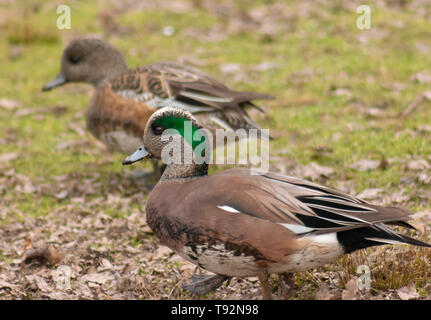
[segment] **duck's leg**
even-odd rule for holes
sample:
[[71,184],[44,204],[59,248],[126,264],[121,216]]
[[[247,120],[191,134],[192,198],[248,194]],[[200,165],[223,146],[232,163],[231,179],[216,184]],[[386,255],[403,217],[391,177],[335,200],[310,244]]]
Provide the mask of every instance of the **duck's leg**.
[[262,293],[262,298],[265,300],[272,300],[272,296],[271,289],[269,281],[269,275],[266,269],[259,269],[258,274],[258,278],[260,282]]
[[280,295],[285,299],[288,299],[293,290],[294,284],[294,280],[293,273],[281,273],[283,274],[279,274],[278,282]]
[[183,284],[182,287],[184,290],[189,291],[197,295],[204,295],[216,289],[222,285],[224,281],[231,278],[226,276],[220,275],[198,275],[194,274],[191,279],[191,283],[187,284]]

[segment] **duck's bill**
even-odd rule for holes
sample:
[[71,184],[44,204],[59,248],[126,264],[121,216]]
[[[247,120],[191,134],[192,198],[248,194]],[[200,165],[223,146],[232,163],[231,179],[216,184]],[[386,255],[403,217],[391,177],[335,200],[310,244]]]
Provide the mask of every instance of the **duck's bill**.
[[151,158],[152,156],[144,146],[142,145],[141,147],[137,149],[134,153],[130,155],[125,159],[123,160],[122,164],[125,165],[129,165],[146,158]]
[[55,78],[45,85],[42,89],[42,91],[48,91],[56,87],[58,87],[64,85],[67,81],[65,77],[60,73],[55,77]]

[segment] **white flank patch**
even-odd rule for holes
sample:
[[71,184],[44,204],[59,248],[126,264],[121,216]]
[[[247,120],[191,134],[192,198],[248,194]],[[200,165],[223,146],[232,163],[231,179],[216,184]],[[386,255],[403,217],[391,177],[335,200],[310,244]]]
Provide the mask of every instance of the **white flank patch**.
[[328,233],[328,234],[305,236],[297,239],[298,249],[288,257],[285,263],[277,263],[269,266],[269,271],[271,273],[296,272],[318,267],[334,261],[345,252],[344,251],[337,238],[336,233]]
[[234,213],[238,213],[241,212],[229,206],[223,205],[225,206],[216,206],[219,208],[226,211]]
[[313,242],[319,243],[319,244],[334,245],[339,245],[339,243],[337,238],[337,234],[334,232],[332,233],[323,234],[319,235],[316,235],[308,237],[308,238],[313,240]]

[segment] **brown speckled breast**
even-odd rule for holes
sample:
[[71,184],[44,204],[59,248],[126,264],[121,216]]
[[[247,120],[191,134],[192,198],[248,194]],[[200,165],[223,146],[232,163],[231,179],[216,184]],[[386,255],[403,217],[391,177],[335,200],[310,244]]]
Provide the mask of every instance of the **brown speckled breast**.
[[125,98],[113,92],[110,83],[104,87],[98,89],[93,97],[86,116],[87,126],[91,133],[98,139],[105,143],[110,150],[116,151],[128,154],[134,152],[142,143],[142,138],[146,124],[151,115],[154,113],[155,109],[150,108],[144,103]]

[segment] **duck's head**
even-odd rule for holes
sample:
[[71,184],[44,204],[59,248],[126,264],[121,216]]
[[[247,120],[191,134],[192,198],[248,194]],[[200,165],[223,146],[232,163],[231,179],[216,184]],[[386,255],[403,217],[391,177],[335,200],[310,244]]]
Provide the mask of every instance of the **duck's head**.
[[177,141],[192,146],[193,151],[200,150],[200,154],[205,148],[206,133],[202,127],[190,112],[184,110],[177,107],[165,107],[155,112],[150,118],[147,123],[144,134],[143,139],[144,144],[139,149],[129,156],[123,162],[125,165],[134,163],[145,158],[153,157],[164,160],[162,152],[171,150],[169,144],[175,143],[174,139],[170,139],[169,136],[174,137],[178,137]]
[[43,91],[47,91],[70,82],[80,82],[89,83],[96,87],[106,78],[115,76],[127,70],[127,65],[123,56],[118,50],[109,44],[99,39],[78,39],[73,41],[64,49],[61,60],[61,69],[59,74],[42,88]]

